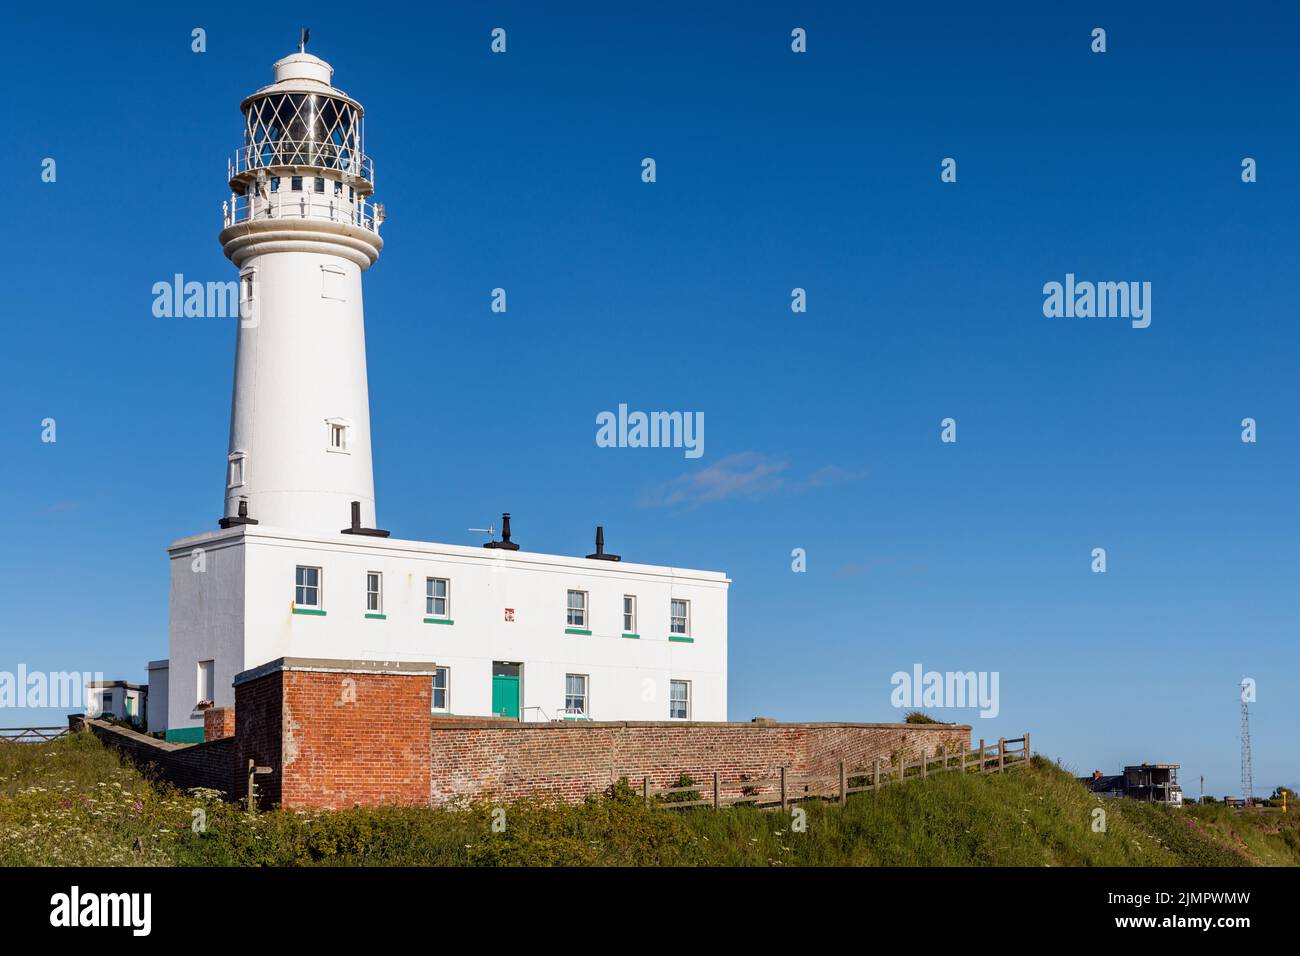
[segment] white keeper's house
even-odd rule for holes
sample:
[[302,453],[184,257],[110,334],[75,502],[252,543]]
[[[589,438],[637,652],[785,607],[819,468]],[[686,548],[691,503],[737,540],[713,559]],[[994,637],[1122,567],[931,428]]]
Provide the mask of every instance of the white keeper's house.
[[362,105],[332,85],[331,65],[301,50],[274,64],[275,81],[243,100],[244,144],[229,163],[229,187],[220,242],[239,272],[240,302],[229,447],[223,466],[226,505],[218,528],[178,540],[168,548],[171,562],[169,659],[149,663],[149,728],[175,740],[201,740],[204,708],[233,705],[235,675],[281,657],[435,662],[434,712],[471,716],[502,715],[523,720],[726,720],[728,578],[722,573],[632,563],[602,552],[576,557],[529,552],[513,542],[506,514],[499,539],[477,547],[402,540],[378,529],[373,479],[361,275],[379,259],[384,208],[373,201],[374,170],[364,148]]

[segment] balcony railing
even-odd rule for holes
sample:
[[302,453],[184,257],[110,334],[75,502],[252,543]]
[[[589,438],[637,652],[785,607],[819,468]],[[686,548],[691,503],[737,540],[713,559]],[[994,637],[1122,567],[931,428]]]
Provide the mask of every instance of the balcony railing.
[[308,192],[279,191],[266,197],[237,196],[222,203],[224,226],[255,220],[294,219],[310,219],[354,225],[378,234],[385,217],[383,205],[358,199],[349,201],[333,195]]
[[340,171],[374,185],[374,170],[372,160],[360,151],[326,141],[296,141],[283,139],[240,148],[228,161],[228,178],[232,179],[241,174],[276,167],[309,167]]

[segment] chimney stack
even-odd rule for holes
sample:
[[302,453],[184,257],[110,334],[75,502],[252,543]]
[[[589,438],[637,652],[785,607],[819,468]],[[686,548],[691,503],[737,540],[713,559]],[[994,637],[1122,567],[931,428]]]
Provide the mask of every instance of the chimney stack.
[[502,516],[502,538],[501,542],[491,541],[483,545],[486,548],[499,549],[515,551],[519,550],[519,545],[511,541],[511,535],[510,514],[506,511]]
[[589,559],[612,561],[620,561],[622,556],[604,553],[604,543],[603,526],[597,526],[596,533],[596,548],[595,553],[585,556]]

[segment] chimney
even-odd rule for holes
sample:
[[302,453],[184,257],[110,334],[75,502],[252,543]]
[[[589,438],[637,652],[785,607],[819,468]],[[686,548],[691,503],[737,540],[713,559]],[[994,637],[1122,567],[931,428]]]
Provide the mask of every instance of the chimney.
[[596,548],[595,553],[585,556],[589,559],[612,561],[620,561],[622,556],[604,553],[604,543],[603,526],[597,526],[596,533]]
[[502,542],[491,541],[483,545],[486,548],[501,549],[515,551],[519,550],[519,545],[511,542],[511,535],[510,514],[506,511],[502,516]]
[[354,500],[350,504],[350,514],[351,524],[349,528],[341,529],[340,533],[376,537],[389,537],[389,531],[361,527],[360,509],[361,505],[360,501]]
[[237,510],[237,515],[232,517],[224,517],[219,520],[219,527],[226,529],[241,525],[257,525],[259,521],[248,517],[248,506],[246,496],[241,496],[238,503]]

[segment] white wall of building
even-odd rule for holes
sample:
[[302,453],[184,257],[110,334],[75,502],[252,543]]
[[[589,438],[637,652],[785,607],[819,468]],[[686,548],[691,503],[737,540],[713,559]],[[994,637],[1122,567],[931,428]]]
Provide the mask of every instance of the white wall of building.
[[[726,720],[727,578],[721,573],[541,554],[356,536],[316,536],[257,526],[245,526],[179,541],[172,546],[171,727],[201,725],[194,692],[184,693],[181,675],[196,672],[199,660],[216,658],[217,706],[234,703],[231,681],[236,673],[282,656],[432,662],[449,668],[449,709],[452,714],[481,716],[492,713],[492,662],[520,663],[523,719],[554,719],[565,705],[565,675],[587,675],[590,719],[669,720],[669,680],[691,682],[691,720]],[[324,615],[294,613],[296,566],[320,567]],[[425,623],[425,581],[430,576],[450,580],[450,625]],[[568,590],[587,591],[590,635],[566,634]],[[690,642],[669,641],[670,599],[690,601]],[[383,619],[366,618],[366,574],[376,570],[383,575]],[[625,594],[637,596],[637,639],[622,637],[622,599]],[[207,549],[207,571],[193,572],[191,553],[196,546]]]
[[149,733],[160,733],[165,731],[169,720],[168,703],[168,683],[169,673],[168,660],[149,662],[147,666],[148,686],[147,729]]

